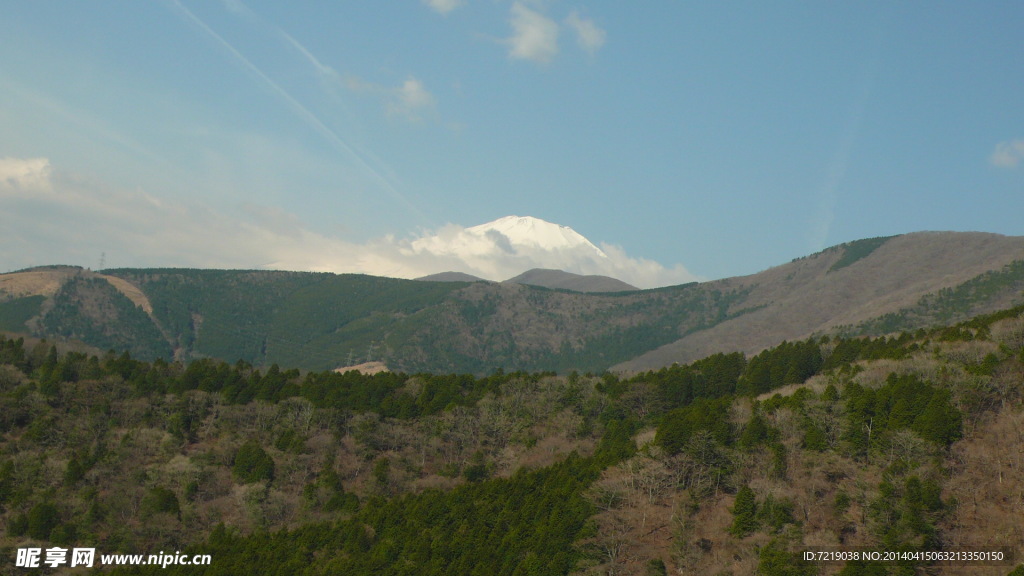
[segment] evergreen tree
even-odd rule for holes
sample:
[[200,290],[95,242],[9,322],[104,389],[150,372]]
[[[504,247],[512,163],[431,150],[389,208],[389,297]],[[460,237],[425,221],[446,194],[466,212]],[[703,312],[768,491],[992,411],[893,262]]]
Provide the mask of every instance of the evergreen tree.
[[274,461],[259,444],[251,440],[241,446],[236,454],[232,470],[235,478],[245,484],[266,480],[272,482],[275,470]]
[[735,536],[739,537],[743,537],[748,535],[757,529],[758,525],[757,512],[757,506],[754,493],[749,486],[745,484],[741,487],[737,493],[732,511],[734,519],[729,531]]
[[750,450],[769,441],[771,431],[757,407],[739,438],[738,443],[740,447],[746,450]]
[[948,446],[962,437],[962,414],[948,401],[948,393],[935,392],[922,413],[913,422],[911,428],[923,438],[944,446]]
[[34,506],[28,513],[27,532],[30,537],[39,540],[49,540],[51,533],[60,523],[60,515],[55,505],[43,502]]
[[762,576],[812,576],[818,573],[815,564],[804,561],[798,554],[787,551],[784,542],[779,539],[774,539],[759,551],[758,574]]

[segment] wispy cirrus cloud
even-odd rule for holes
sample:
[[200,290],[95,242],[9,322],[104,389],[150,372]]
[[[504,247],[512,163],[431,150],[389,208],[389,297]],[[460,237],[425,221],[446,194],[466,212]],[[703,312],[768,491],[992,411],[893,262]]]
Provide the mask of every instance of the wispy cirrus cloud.
[[1024,139],[1018,139],[998,143],[995,148],[989,159],[992,165],[1001,168],[1013,169],[1017,167],[1024,158]]
[[[272,78],[237,48],[186,7],[178,0],[171,0],[171,6],[183,17],[230,54],[236,63],[259,80],[265,86],[278,96],[285,105],[311,129],[322,137],[337,151],[352,160],[376,181],[378,185],[395,198],[399,203],[410,211],[423,217],[422,212],[381,170],[373,166],[368,158],[360,153],[315,113],[287,90],[283,85]],[[229,0],[228,7],[231,11],[242,14],[247,18],[255,18],[254,14],[239,0]],[[323,70],[331,70],[321,64],[299,43],[292,38],[292,43]]]
[[[336,86],[344,86],[353,91],[373,94],[384,100],[384,109],[389,117],[398,117],[413,121],[419,121],[423,113],[434,108],[436,100],[419,79],[411,75],[398,87],[392,88],[363,80],[353,76],[345,79],[332,67],[324,63],[296,38],[284,30],[273,24],[262,20],[240,0],[224,0],[228,10],[264,27],[279,38],[300,56],[315,72],[318,78],[332,89]],[[434,0],[428,3],[436,9],[446,8],[451,11],[462,2],[450,0]],[[243,60],[248,67],[255,68],[241,53],[228,45],[235,55]],[[282,88],[257,70],[267,82],[272,83],[282,93],[291,98]],[[217,39],[223,41],[221,37],[206,27],[207,32],[214,35]],[[306,109],[296,102],[299,107]]]
[[340,80],[340,75],[331,67],[325,64],[318,58],[304,45],[293,36],[275,24],[262,18],[254,12],[241,0],[221,0],[228,11],[238,16],[251,25],[267,31],[282,40],[299,54],[306,63],[310,65],[321,79],[336,82]]
[[340,80],[340,75],[331,67],[323,63],[315,56],[301,43],[288,33],[278,29],[278,34],[290,45],[303,56],[306,61],[314,68],[321,79],[335,82]]

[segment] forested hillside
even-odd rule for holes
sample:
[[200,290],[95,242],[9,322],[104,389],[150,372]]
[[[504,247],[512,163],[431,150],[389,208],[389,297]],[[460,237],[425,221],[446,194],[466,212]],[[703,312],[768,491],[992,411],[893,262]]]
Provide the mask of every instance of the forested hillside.
[[[108,270],[103,276],[86,271],[70,276],[48,300],[35,295],[0,300],[0,321],[7,330],[78,340],[102,349],[129,349],[137,359],[191,360],[210,357],[231,361],[240,360],[265,367],[275,363],[319,371],[369,361],[382,361],[395,371],[469,372],[483,375],[500,368],[515,370],[601,370],[691,332],[710,326],[744,310],[735,307],[744,294],[691,284],[640,293],[590,294],[515,284],[411,281],[367,276],[282,272],[202,270]],[[109,283],[114,278],[140,289],[152,311],[147,313]]]
[[[880,565],[803,563],[797,553],[809,549],[961,550],[968,546],[1021,550],[1024,471],[1024,307],[948,327],[881,338],[817,338],[781,344],[750,357],[734,352],[624,378],[610,374],[496,373],[487,376],[385,373],[375,375],[255,368],[249,363],[140,361],[123,352],[92,355],[22,338],[0,339],[0,555],[6,562],[24,547],[95,546],[99,552],[153,554],[165,549],[212,555],[211,566],[168,567],[160,572],[204,574],[327,574],[914,574],[1009,574],[1012,562],[970,568],[916,561]],[[9,565],[0,573],[25,573]],[[153,570],[119,568],[115,573]]]

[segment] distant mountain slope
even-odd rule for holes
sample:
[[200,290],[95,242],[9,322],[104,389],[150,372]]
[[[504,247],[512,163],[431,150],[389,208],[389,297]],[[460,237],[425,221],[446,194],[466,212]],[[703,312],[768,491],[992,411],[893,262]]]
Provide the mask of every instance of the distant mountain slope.
[[570,290],[580,292],[618,292],[639,290],[636,287],[614,278],[597,275],[580,275],[559,270],[541,269],[533,269],[505,281],[509,283],[530,285],[556,289]]
[[289,272],[161,269],[121,269],[106,272],[145,293],[154,310],[151,317],[105,282],[106,290],[94,283],[68,282],[46,301],[11,298],[0,304],[0,320],[21,321],[21,328],[5,326],[8,330],[81,340],[98,346],[126,348],[140,358],[193,359],[207,357],[246,361],[256,365],[278,364],[320,370],[380,360],[396,371],[468,372],[487,373],[499,368],[510,370],[569,370],[598,371],[728,318],[730,306],[744,296],[691,284],[652,291],[597,294],[557,291],[518,284],[423,282],[366,276]]
[[[880,325],[875,319],[916,306],[922,298],[948,292],[984,275],[1001,271],[1016,261],[1024,260],[1024,238],[982,233],[924,232],[880,239],[869,239],[843,244],[751,276],[726,279],[708,283],[722,290],[747,290],[749,295],[743,303],[758,310],[690,335],[614,367],[626,371],[652,369],[676,362],[688,362],[719,351],[741,351],[751,354],[784,340],[797,340],[842,329],[847,333],[877,333]],[[892,328],[910,329],[957,320],[1022,302],[1024,278],[1018,265],[995,292],[978,297],[976,302],[955,314],[931,315],[922,309],[908,321]]]
[[[718,352],[740,351],[751,354],[776,344],[831,332],[854,334],[906,330],[950,322],[1024,302],[1024,238],[978,233],[919,233],[847,243],[750,276],[648,290],[590,293],[562,284],[559,291],[517,283],[411,281],[360,275],[265,271],[150,269],[106,270],[103,275],[75,268],[54,268],[48,277],[38,269],[0,275],[0,330],[82,341],[100,348],[128,349],[136,357],[187,360],[206,357],[245,361],[258,366],[281,365],[320,370],[379,360],[395,371],[488,373],[498,369],[598,372],[607,369],[635,371],[688,362]],[[573,275],[539,269],[518,279],[532,282],[573,279]]]

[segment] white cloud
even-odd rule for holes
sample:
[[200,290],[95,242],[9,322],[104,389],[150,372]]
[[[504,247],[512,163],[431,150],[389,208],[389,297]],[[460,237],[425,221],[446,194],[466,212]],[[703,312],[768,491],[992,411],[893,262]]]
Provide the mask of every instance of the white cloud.
[[433,108],[435,103],[433,96],[418,79],[409,76],[401,86],[394,91],[394,97],[388,108],[390,114],[399,115],[411,120],[417,120],[420,113]]
[[692,273],[679,263],[667,268],[658,262],[642,258],[632,258],[619,246],[601,242],[600,247],[608,256],[609,266],[600,271],[588,273],[605,275],[620,279],[641,288],[651,288],[707,280]]
[[576,32],[578,45],[592,55],[603,46],[606,40],[606,31],[597,26],[593,21],[581,18],[576,11],[572,11],[565,21],[568,26]]
[[994,151],[990,157],[991,164],[997,167],[1004,168],[1015,168],[1024,158],[1024,139],[1017,139],[1019,140],[1001,142],[997,144]]
[[446,14],[457,8],[463,4],[463,0],[423,0],[423,3],[427,5],[435,11],[442,14]]
[[430,271],[420,275],[445,271],[458,271],[491,280],[505,280],[533,268],[558,269],[578,274],[611,276],[642,288],[679,284],[700,279],[681,266],[667,268],[654,261],[629,257],[621,247],[603,243],[599,248],[585,241],[577,243],[573,241],[556,249],[537,243],[507,235],[492,228],[482,230],[480,226],[469,228],[450,224],[432,233],[427,233],[401,246],[401,253]]
[[0,191],[6,191],[14,193],[19,192],[46,191],[50,189],[50,161],[45,158],[38,158],[24,159],[5,157],[0,159]]
[[409,76],[400,86],[393,88],[366,81],[356,77],[350,77],[346,79],[346,85],[351,91],[372,95],[383,101],[386,114],[390,117],[400,117],[413,122],[421,120],[421,115],[434,109],[436,102],[435,98],[426,88],[422,82],[413,76]]
[[512,4],[510,23],[514,33],[505,41],[509,46],[509,56],[516,59],[523,59],[543,63],[551,61],[558,53],[558,39],[559,27],[557,23],[544,15],[528,8],[520,2]]

